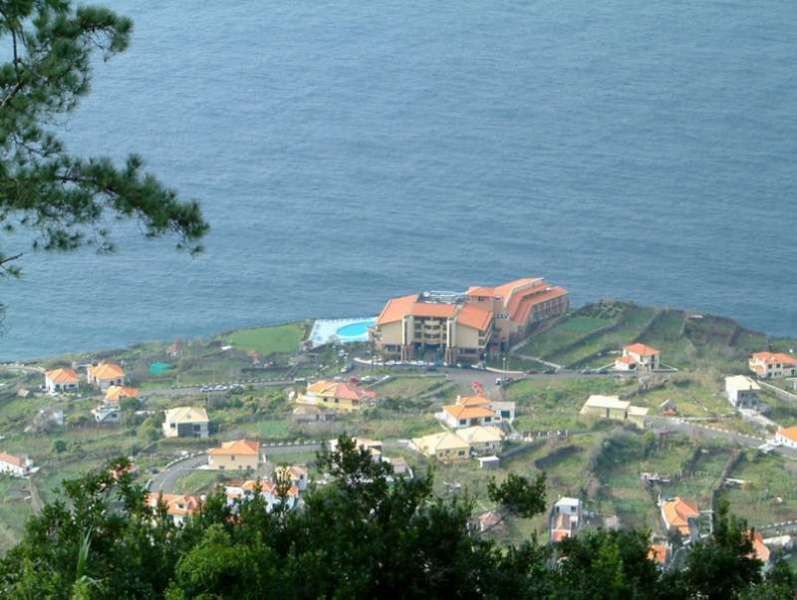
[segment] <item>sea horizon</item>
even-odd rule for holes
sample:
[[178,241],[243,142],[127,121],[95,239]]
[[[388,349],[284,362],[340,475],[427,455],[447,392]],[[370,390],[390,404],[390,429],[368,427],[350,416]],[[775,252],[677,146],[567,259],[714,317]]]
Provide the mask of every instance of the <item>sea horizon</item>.
[[176,240],[145,241],[135,223],[115,227],[116,255],[98,257],[89,250],[68,254],[29,253],[25,237],[6,237],[1,248],[8,254],[24,251],[22,280],[4,282],[7,311],[0,358],[9,360],[121,347],[147,340],[198,337],[251,325],[280,323],[309,317],[375,314],[388,297],[426,289],[458,289],[536,275],[569,289],[576,305],[606,297],[727,316],[746,327],[778,336],[797,336],[797,281],[792,276],[794,219],[787,211],[797,188],[792,157],[797,156],[797,85],[791,62],[797,51],[797,10],[785,3],[764,11],[750,4],[697,5],[616,3],[599,7],[581,2],[530,5],[507,1],[484,7],[387,2],[330,4],[323,9],[244,2],[193,12],[194,27],[186,28],[184,7],[113,0],[110,7],[133,18],[135,29],[129,51],[95,67],[91,93],[60,127],[70,152],[123,159],[130,151],[144,156],[146,168],[186,198],[198,198],[212,227],[202,255],[193,258],[173,250]]

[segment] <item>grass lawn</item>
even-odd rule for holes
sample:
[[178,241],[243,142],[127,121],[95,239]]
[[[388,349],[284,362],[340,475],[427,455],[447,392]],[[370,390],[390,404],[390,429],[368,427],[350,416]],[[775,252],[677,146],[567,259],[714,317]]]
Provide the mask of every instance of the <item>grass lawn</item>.
[[634,383],[628,380],[619,380],[607,377],[592,378],[566,378],[532,379],[517,382],[507,388],[507,399],[517,402],[518,418],[514,426],[520,431],[546,431],[562,429],[583,429],[587,425],[580,420],[579,411],[590,394],[620,394],[633,388]]
[[733,414],[733,410],[722,392],[722,384],[720,378],[711,374],[703,372],[677,373],[669,378],[664,386],[642,393],[635,395],[629,399],[635,404],[651,408],[651,414],[656,413],[660,404],[669,399],[673,400],[676,404],[679,415],[687,417],[704,417]]
[[373,390],[383,397],[410,398],[415,397],[440,386],[446,381],[444,376],[430,376],[426,377],[418,376],[397,376],[384,383],[373,386]]
[[195,470],[178,479],[175,483],[174,493],[187,494],[205,494],[211,492],[218,484],[226,480],[225,474],[219,471],[209,470]]
[[762,455],[753,450],[745,452],[745,459],[731,472],[730,477],[743,480],[747,483],[740,489],[725,489],[721,496],[729,501],[732,512],[746,519],[753,527],[797,518],[797,463],[786,461],[777,455]]
[[230,345],[243,350],[258,352],[264,356],[275,354],[284,354],[296,352],[305,334],[305,326],[301,323],[293,323],[283,325],[240,330],[229,334],[226,338]]
[[621,324],[617,328],[589,340],[584,343],[562,353],[555,353],[548,357],[553,362],[567,366],[583,365],[588,366],[601,366],[613,361],[612,352],[619,352],[623,345],[628,344],[639,336],[657,313],[657,309],[644,307],[630,306],[623,314]]
[[615,320],[585,315],[575,315],[569,317],[540,334],[532,336],[527,343],[518,350],[518,354],[545,358],[553,355],[566,345],[573,343],[589,334],[615,322]]

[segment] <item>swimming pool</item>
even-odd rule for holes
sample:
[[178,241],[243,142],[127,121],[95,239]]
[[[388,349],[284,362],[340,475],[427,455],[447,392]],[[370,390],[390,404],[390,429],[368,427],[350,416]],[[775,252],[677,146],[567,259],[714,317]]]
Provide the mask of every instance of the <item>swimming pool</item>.
[[375,323],[375,319],[369,319],[371,320],[357,322],[348,324],[341,327],[336,330],[336,335],[342,339],[351,340],[354,338],[360,338],[363,342],[367,340],[368,329]]
[[338,319],[320,319],[315,321],[308,340],[313,347],[319,346],[331,343],[344,343],[368,342],[368,330],[376,321],[376,317],[362,317],[360,318]]

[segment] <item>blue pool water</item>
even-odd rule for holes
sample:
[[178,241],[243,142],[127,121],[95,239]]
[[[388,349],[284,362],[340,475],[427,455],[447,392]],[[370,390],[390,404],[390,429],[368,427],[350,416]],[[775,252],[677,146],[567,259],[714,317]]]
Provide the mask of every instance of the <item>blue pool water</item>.
[[369,321],[364,321],[346,325],[338,329],[336,333],[340,338],[344,338],[348,340],[352,338],[362,338],[362,342],[367,340],[368,329],[375,323],[374,319]]
[[96,67],[92,90],[71,119],[62,119],[67,147],[84,156],[142,154],[149,169],[185,197],[199,199],[212,226],[203,255],[193,258],[172,250],[175,240],[145,241],[136,225],[117,230],[118,254],[99,257],[90,251],[52,255],[29,251],[24,239],[3,234],[0,250],[7,254],[23,253],[24,279],[0,283],[8,310],[0,343],[0,360],[120,347],[133,342],[205,335],[234,328],[310,318],[378,314],[386,297],[427,289],[458,289],[539,274],[570,289],[575,305],[607,296],[727,315],[750,327],[797,336],[797,284],[794,233],[797,228],[797,75],[797,1],[760,1],[518,0],[421,2],[416,0],[194,3],[186,26],[186,2],[102,1],[135,20],[130,51]]

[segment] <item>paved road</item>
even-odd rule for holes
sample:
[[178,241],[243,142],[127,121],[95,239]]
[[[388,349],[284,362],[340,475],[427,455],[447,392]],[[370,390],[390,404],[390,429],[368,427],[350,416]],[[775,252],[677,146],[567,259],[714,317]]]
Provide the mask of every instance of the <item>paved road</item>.
[[[172,493],[179,479],[202,466],[207,464],[208,459],[206,454],[202,454],[181,460],[168,467],[165,467],[152,477],[148,490],[154,492]],[[264,454],[269,457],[300,452],[314,452],[321,449],[321,443],[276,446],[272,447],[266,446],[261,447]]]
[[206,454],[200,454],[200,455],[188,458],[176,463],[169,467],[165,468],[153,476],[148,489],[153,492],[162,492],[167,493],[171,492],[174,488],[178,479],[196,469],[200,466],[207,464],[208,459]]

